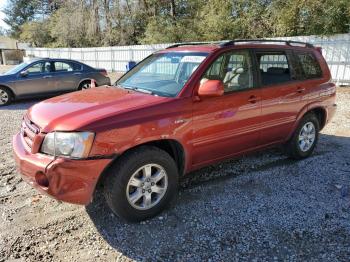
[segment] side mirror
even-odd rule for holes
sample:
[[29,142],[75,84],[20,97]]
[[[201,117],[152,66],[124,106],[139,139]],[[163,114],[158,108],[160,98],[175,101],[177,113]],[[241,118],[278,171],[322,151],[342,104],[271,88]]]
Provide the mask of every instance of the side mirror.
[[28,71],[25,70],[25,71],[20,72],[20,76],[23,77],[27,77],[28,75]]
[[201,84],[198,91],[198,96],[201,97],[215,97],[222,96],[224,93],[224,85],[222,81],[218,80],[206,80],[205,82],[201,83]]

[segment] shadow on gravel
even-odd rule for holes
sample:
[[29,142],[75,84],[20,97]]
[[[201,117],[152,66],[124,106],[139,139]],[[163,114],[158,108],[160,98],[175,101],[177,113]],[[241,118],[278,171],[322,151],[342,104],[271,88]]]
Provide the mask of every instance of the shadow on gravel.
[[[273,169],[281,167],[287,167],[292,165],[296,165],[296,160],[290,159],[282,154],[280,150],[272,149],[237,159],[210,166],[188,174],[180,183],[180,194],[179,201],[175,201],[175,204],[159,216],[146,222],[134,224],[127,223],[115,216],[110,210],[104,201],[103,192],[99,191],[97,193],[94,202],[87,206],[86,210],[92,221],[101,235],[110,246],[132,259],[139,260],[149,259],[154,260],[163,260],[170,257],[176,258],[177,254],[182,253],[181,247],[177,246],[179,242],[186,241],[187,238],[191,239],[191,234],[198,234],[209,235],[211,233],[205,232],[200,233],[196,228],[196,222],[192,222],[197,216],[197,211],[192,209],[187,210],[188,203],[194,201],[210,201],[210,196],[200,199],[203,195],[201,186],[215,188],[219,189],[227,185],[227,180],[253,172],[261,172],[271,170],[271,176],[274,175]],[[334,149],[345,146],[350,143],[350,137],[340,137],[325,135],[321,134],[318,148],[310,158],[318,159],[318,157],[327,154],[332,154]],[[210,224],[216,216],[216,211],[212,210],[209,216],[197,218],[203,222]],[[216,230],[219,232],[225,231],[224,225],[222,229],[220,224],[215,224]],[[234,224],[237,217],[227,217]],[[159,257],[154,257],[151,250],[157,250],[156,253]],[[287,172],[285,175],[291,179],[292,174]],[[198,193],[190,193],[191,189],[195,190]],[[194,245],[193,248],[202,248]],[[249,204],[254,205],[254,200]],[[241,234],[238,229],[237,234]],[[260,158],[262,163],[258,161]]]
[[41,98],[39,99],[31,99],[16,101],[11,104],[7,106],[2,106],[0,107],[0,111],[3,110],[12,110],[10,111],[17,110],[26,110],[28,109],[35,104],[40,102],[43,100],[48,99],[46,98]]

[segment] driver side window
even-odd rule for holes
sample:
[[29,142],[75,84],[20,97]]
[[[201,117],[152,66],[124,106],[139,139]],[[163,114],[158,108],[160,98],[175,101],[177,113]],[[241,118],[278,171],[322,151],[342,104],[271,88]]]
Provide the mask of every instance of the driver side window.
[[253,80],[253,67],[251,57],[249,51],[245,50],[241,50],[223,54],[213,62],[204,75],[201,81],[210,80],[220,80],[224,83],[224,87],[225,93],[236,91],[249,89],[254,87]]
[[50,62],[39,62],[33,65],[28,68],[27,69],[28,74],[33,75],[45,73],[51,72],[51,67]]

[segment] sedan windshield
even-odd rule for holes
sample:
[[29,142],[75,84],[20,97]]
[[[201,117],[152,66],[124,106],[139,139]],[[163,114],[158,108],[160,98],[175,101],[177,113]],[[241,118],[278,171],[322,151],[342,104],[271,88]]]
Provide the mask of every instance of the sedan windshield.
[[207,56],[209,54],[194,52],[196,53],[182,52],[171,52],[167,53],[163,53],[155,54],[147,58],[140,63],[116,82],[116,85],[129,89],[142,92],[163,96],[173,97],[177,95],[197,68]]
[[10,70],[3,74],[6,75],[15,74],[20,72],[22,70],[27,66],[28,66],[28,63],[26,62],[24,62],[14,67]]

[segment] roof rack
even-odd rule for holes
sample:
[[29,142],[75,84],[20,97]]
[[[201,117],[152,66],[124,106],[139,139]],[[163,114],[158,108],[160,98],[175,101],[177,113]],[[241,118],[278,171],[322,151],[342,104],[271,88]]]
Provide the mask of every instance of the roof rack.
[[235,40],[225,40],[221,41],[203,42],[187,42],[174,44],[170,46],[166,47],[166,49],[178,47],[183,46],[195,45],[214,44],[218,45],[221,47],[231,46],[236,44],[237,43],[250,43],[248,42],[257,43],[283,43],[290,46],[295,45],[302,45],[309,48],[315,48],[312,44],[304,42],[289,40],[266,39],[237,39]]
[[197,45],[214,44],[221,44],[224,42],[222,41],[213,41],[211,42],[187,42],[174,44],[170,46],[166,47],[166,49],[178,47],[182,46]]
[[303,45],[306,47],[312,48],[314,47],[312,44],[304,42],[287,40],[266,39],[238,39],[236,40],[227,41],[225,42],[220,44],[221,47],[224,47],[234,45],[237,43],[252,42],[258,42],[277,43],[285,43],[285,44],[290,46],[295,45]]

